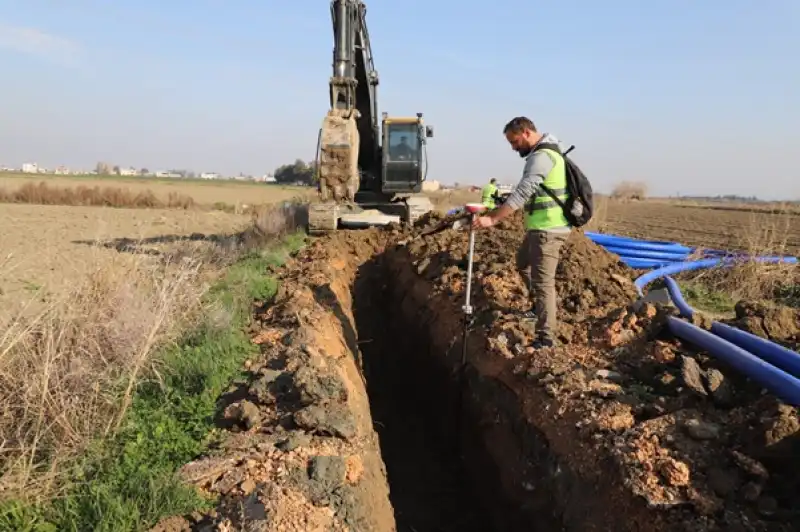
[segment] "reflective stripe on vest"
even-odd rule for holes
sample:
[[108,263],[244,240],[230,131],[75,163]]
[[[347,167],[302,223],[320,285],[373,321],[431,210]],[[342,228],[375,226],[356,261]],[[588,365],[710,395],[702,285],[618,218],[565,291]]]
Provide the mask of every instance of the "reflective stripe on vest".
[[[545,191],[541,190],[526,203],[525,222],[525,230],[544,230],[569,226],[569,222],[564,215],[562,208]],[[560,200],[564,201],[568,198],[566,176],[564,160],[558,153],[551,150],[544,149],[539,150],[550,157],[554,165],[543,182]]]
[[495,203],[494,196],[497,191],[497,187],[493,184],[489,183],[482,190],[481,203],[488,208],[492,209],[495,208]]

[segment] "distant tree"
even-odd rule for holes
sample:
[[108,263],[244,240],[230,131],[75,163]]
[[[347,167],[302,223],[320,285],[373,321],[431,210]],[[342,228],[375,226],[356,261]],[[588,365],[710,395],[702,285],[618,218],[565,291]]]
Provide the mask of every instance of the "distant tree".
[[317,174],[314,162],[307,163],[298,158],[294,163],[281,166],[274,171],[274,177],[277,182],[285,184],[300,182],[307,185],[311,185],[315,183],[317,179]]
[[143,168],[139,170],[140,175],[145,176],[150,174],[150,172],[147,168]]
[[109,175],[110,173],[108,164],[104,162],[98,162],[95,170],[98,175]]
[[120,176],[121,172],[120,166],[114,166],[112,170],[113,173]]
[[624,181],[617,184],[612,191],[611,196],[616,199],[627,200],[644,200],[647,196],[647,192],[648,188],[646,183],[642,182],[634,182]]

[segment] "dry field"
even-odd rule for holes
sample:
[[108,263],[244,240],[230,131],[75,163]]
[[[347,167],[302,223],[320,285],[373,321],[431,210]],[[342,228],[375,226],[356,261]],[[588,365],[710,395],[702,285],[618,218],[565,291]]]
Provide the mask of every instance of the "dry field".
[[0,190],[13,191],[27,184],[45,183],[50,187],[68,188],[85,187],[109,187],[127,189],[134,193],[152,191],[160,200],[166,200],[171,193],[191,197],[196,204],[209,205],[221,203],[234,206],[244,204],[254,205],[286,200],[310,194],[314,190],[304,187],[295,187],[242,182],[201,181],[197,180],[186,181],[115,177],[101,178],[97,177],[29,176],[14,174],[0,174]]
[[[34,308],[86,277],[89,272],[98,271],[112,259],[125,268],[126,262],[141,261],[142,257],[127,253],[120,253],[112,246],[124,239],[137,241],[144,239],[148,248],[164,250],[185,245],[189,234],[226,235],[242,230],[250,223],[250,216],[203,209],[132,209],[15,203],[0,203],[0,222],[3,228],[0,238],[0,308],[6,316],[28,306]],[[51,190],[73,191],[80,187],[107,187],[128,189],[133,195],[151,192],[166,203],[168,196],[191,197],[197,206],[221,203],[228,205],[262,205],[288,200],[308,193],[308,189],[239,183],[181,183],[78,179],[53,177],[44,181]],[[26,184],[37,184],[43,180],[15,177],[1,177],[0,189],[11,192]]]
[[606,232],[649,239],[677,241],[688,245],[722,249],[735,249],[761,253],[765,252],[800,255],[800,213],[788,209],[775,212],[760,211],[744,205],[738,210],[735,205],[727,205],[724,209],[715,204],[702,204],[686,205],[675,202],[651,201],[625,202],[603,201],[598,204],[598,228]]
[[[761,253],[782,253],[800,256],[800,209],[795,205],[766,204],[760,205],[741,203],[686,202],[662,200],[621,201],[600,197],[596,201],[596,214],[588,229],[640,238],[676,241],[687,245],[723,249],[735,249]],[[458,190],[433,193],[432,198],[438,210],[444,211],[467,202],[480,201],[480,193]]]

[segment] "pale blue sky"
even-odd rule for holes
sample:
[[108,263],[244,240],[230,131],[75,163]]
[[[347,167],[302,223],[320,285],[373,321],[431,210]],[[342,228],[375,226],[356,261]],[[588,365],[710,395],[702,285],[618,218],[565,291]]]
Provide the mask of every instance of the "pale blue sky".
[[[800,173],[796,159],[800,146],[800,3],[796,0],[623,0],[556,2],[497,0],[493,2],[442,0],[371,0],[367,16],[377,68],[381,78],[379,110],[403,116],[423,111],[437,133],[429,148],[430,179],[482,183],[491,176],[516,184],[523,163],[506,145],[501,128],[513,115],[526,114],[542,128],[577,146],[575,156],[597,188],[604,191],[622,179],[646,179],[657,194],[733,193],[800,199]],[[0,0],[0,106],[0,164],[38,163],[91,167],[99,160],[127,166],[261,174],[296,158],[313,159],[318,129],[327,107],[332,44],[329,4],[326,0],[113,0]]]

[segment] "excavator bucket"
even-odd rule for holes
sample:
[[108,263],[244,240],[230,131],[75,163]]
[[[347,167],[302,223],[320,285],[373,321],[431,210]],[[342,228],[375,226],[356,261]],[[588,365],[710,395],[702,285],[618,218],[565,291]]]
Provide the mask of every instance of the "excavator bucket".
[[348,116],[338,110],[331,110],[324,118],[321,131],[319,165],[320,195],[323,202],[331,200],[353,202],[359,186],[358,159],[359,155],[359,135],[355,118],[350,112]]

